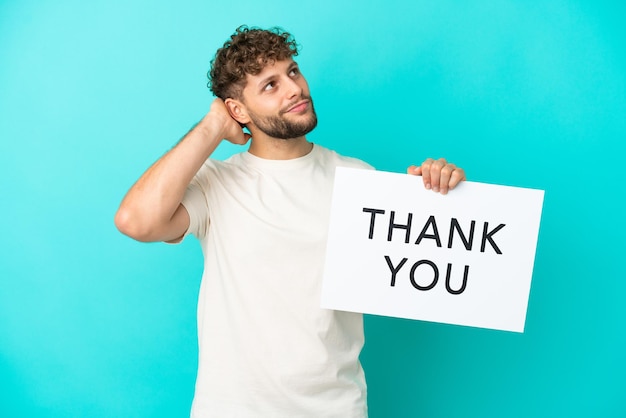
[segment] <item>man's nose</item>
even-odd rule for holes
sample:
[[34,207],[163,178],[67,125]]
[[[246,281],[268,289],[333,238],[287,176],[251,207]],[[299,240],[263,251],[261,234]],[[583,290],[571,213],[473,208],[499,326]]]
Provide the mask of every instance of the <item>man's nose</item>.
[[296,81],[291,79],[292,78],[288,78],[287,85],[287,97],[290,99],[294,97],[301,96],[302,94],[302,88]]

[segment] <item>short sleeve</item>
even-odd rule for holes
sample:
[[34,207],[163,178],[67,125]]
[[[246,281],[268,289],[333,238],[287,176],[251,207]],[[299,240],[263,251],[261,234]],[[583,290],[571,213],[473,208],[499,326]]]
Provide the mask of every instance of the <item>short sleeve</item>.
[[192,234],[199,239],[204,238],[208,232],[209,222],[208,191],[209,183],[208,179],[210,170],[204,164],[203,166],[188,185],[182,201],[182,204],[189,214],[190,222],[188,229],[184,236]]

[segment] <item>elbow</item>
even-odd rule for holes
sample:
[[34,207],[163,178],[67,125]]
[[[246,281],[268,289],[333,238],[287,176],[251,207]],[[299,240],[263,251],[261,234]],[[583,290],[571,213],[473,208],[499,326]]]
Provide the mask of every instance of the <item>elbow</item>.
[[150,242],[152,241],[149,228],[142,224],[136,215],[133,215],[132,211],[122,208],[120,208],[115,215],[114,223],[117,229],[123,234],[141,242]]

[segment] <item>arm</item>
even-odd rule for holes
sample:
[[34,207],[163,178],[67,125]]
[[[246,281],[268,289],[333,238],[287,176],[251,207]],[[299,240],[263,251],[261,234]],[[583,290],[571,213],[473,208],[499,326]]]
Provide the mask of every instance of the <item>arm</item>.
[[222,140],[225,139],[236,144],[245,144],[250,137],[230,115],[221,99],[215,99],[205,117],[172,149],[151,166],[130,189],[124,198],[115,216],[115,225],[123,233],[137,240],[146,242],[159,241],[169,241],[174,242],[180,240],[189,227],[189,215],[181,202],[187,187],[196,173]]
[[422,176],[424,185],[427,189],[431,189],[435,192],[439,192],[445,195],[450,190],[454,189],[458,183],[466,179],[464,170],[448,162],[442,158],[435,160],[428,158],[423,162],[421,166],[410,166],[407,171],[408,174]]

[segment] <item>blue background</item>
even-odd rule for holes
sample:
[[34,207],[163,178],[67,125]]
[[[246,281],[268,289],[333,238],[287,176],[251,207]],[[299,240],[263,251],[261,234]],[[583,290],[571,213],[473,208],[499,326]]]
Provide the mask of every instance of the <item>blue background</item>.
[[[464,167],[470,180],[544,189],[546,193],[525,333],[521,334],[371,316],[366,316],[366,345],[362,358],[369,381],[370,417],[626,417],[626,331],[623,204],[626,126],[626,7],[619,1],[309,1],[166,2],[106,0],[6,1],[0,1],[0,175],[2,236],[0,258],[0,417],[187,417],[196,373],[195,307],[202,267],[201,250],[193,238],[178,246],[136,243],[116,231],[112,218],[124,193],[145,169],[176,142],[207,111],[211,98],[205,75],[214,52],[241,23],[265,27],[279,25],[293,32],[303,49],[298,60],[310,84],[320,122],[308,139],[390,171],[401,171],[428,156],[444,156]],[[220,159],[238,150],[233,146],[221,146],[216,154]]]

